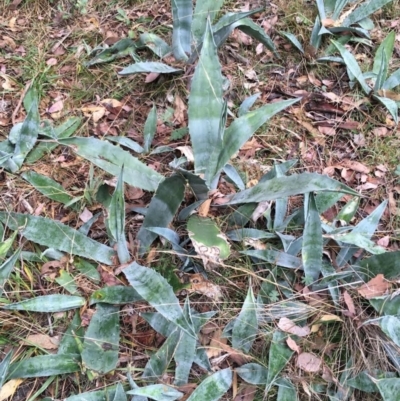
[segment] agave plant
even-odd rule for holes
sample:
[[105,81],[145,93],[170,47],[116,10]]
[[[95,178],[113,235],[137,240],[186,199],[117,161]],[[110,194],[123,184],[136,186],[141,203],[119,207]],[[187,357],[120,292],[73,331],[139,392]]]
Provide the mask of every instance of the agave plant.
[[[395,38],[395,32],[390,32],[382,42],[375,53],[373,68],[371,72],[363,73],[354,56],[340,43],[336,41],[331,41],[341,55],[341,59],[334,58],[335,61],[340,61],[346,65],[349,78],[352,82],[357,81],[365,94],[380,102],[391,114],[396,124],[398,123],[398,108],[399,106],[398,97],[392,90],[400,85],[400,68],[389,76],[389,66],[393,54]],[[332,60],[329,56],[326,60]],[[366,82],[370,79],[370,83]]]
[[[154,52],[161,60],[172,53],[176,61],[181,62],[193,63],[197,58],[205,38],[207,19],[213,22],[223,6],[224,0],[213,0],[197,1],[194,8],[192,0],[171,0],[171,4],[173,20],[172,47],[168,45],[163,39],[152,33],[142,33],[137,41],[126,38],[121,40],[110,48],[103,50],[85,65],[89,66],[129,55],[134,59],[135,63],[126,67],[118,73],[122,75],[127,75],[139,73],[178,73],[183,71],[179,68],[172,67],[161,62],[147,61],[142,61],[138,55],[137,50],[147,48]],[[233,30],[237,28],[262,43],[271,51],[276,54],[275,47],[270,37],[255,23],[249,17],[263,9],[257,9],[246,12],[224,14],[212,27],[212,33],[217,47],[221,46]]]

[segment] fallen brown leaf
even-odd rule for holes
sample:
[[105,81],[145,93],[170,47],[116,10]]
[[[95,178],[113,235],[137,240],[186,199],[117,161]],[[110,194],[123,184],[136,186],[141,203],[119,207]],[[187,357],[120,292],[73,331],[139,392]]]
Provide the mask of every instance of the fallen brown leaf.
[[285,332],[302,337],[306,336],[310,334],[310,328],[306,326],[302,327],[297,325],[291,320],[289,318],[283,317],[279,320],[279,321],[277,325],[279,329]]
[[60,340],[58,336],[50,337],[50,336],[46,334],[42,334],[38,333],[40,334],[33,334],[29,335],[26,339],[21,341],[22,344],[27,344],[32,345],[49,350],[53,350],[58,348]]
[[354,317],[356,314],[355,306],[353,301],[349,293],[345,290],[344,289],[343,295],[345,303],[348,309],[349,315],[350,317]]
[[295,352],[299,354],[301,353],[301,349],[297,343],[290,337],[289,336],[286,340],[286,342],[289,348]]
[[319,371],[322,365],[322,361],[320,358],[313,354],[306,352],[302,352],[298,357],[297,362],[297,366],[301,369],[305,371],[310,373],[314,373]]
[[383,295],[389,290],[391,286],[389,282],[385,280],[383,273],[378,275],[357,289],[358,293],[365,298],[369,299]]

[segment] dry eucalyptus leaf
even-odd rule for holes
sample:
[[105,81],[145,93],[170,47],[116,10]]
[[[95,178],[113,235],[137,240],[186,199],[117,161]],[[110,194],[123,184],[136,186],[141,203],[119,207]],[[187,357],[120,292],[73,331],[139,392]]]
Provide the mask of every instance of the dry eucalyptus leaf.
[[297,366],[301,369],[307,372],[314,373],[319,371],[322,365],[322,361],[320,358],[313,354],[306,352],[302,352],[298,357],[297,362]]
[[306,336],[310,334],[310,328],[306,326],[305,327],[301,327],[297,325],[291,320],[289,318],[283,317],[279,320],[278,324],[278,328],[283,331],[297,336],[302,337]]

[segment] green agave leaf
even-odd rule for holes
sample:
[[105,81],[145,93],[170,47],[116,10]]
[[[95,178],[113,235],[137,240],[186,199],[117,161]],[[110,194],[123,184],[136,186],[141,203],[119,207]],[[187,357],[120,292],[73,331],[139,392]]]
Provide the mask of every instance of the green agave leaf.
[[195,174],[194,174],[182,169],[178,169],[177,173],[183,176],[188,183],[196,198],[196,199],[200,200],[204,200],[208,199],[208,194],[209,190],[204,179]]
[[16,139],[14,153],[10,162],[14,164],[11,172],[14,173],[21,168],[24,161],[29,152],[31,151],[36,143],[38,137],[40,116],[39,115],[39,98],[36,91],[31,100],[31,104],[25,119],[20,128]]
[[142,378],[147,380],[154,381],[161,378],[167,369],[173,357],[178,345],[181,336],[180,335],[181,331],[176,327],[175,330],[169,335],[167,339],[161,347],[153,354],[151,356],[144,369],[143,373]]
[[390,280],[400,276],[400,250],[395,252],[388,252],[370,257],[362,260],[356,264],[361,267],[361,272],[367,275],[366,281],[374,277],[378,274],[384,274],[385,278]]
[[119,307],[105,304],[97,304],[96,311],[91,320],[84,338],[82,354],[82,362],[84,367],[100,374],[105,374],[115,369],[118,361],[118,356],[120,332],[119,317]]
[[371,90],[365,81],[361,70],[354,56],[340,43],[332,39],[332,43],[337,49],[340,53],[348,69],[355,78],[359,83],[363,90],[367,95],[371,92]]
[[144,151],[143,147],[141,146],[136,142],[126,137],[116,136],[118,137],[108,136],[107,136],[103,139],[107,139],[109,141],[117,143],[132,150],[137,153],[143,153]]
[[232,180],[235,185],[241,190],[245,190],[245,185],[240,175],[237,171],[232,165],[228,164],[226,164],[223,169],[223,171],[227,176],[228,178]]
[[12,363],[9,367],[9,373],[7,377],[8,380],[18,378],[29,378],[50,376],[69,373],[78,372],[81,370],[78,359],[76,357],[69,355],[44,355],[25,359],[21,361]]
[[384,97],[374,95],[373,97],[379,101],[389,112],[393,118],[393,119],[397,126],[398,122],[398,106],[397,102],[391,99]]
[[266,385],[268,376],[268,369],[261,365],[256,363],[248,363],[236,369],[237,374],[244,380],[249,383],[255,385]]
[[400,315],[400,296],[394,296],[391,295],[387,296],[383,296],[370,299],[369,300],[370,303],[374,308],[380,315],[394,315],[392,316]]
[[266,34],[264,30],[251,19],[249,18],[245,18],[231,25],[233,29],[236,28],[253,38],[261,43],[269,50],[275,54],[279,59],[279,56],[276,50],[274,43],[270,37]]
[[254,104],[261,94],[261,92],[258,92],[253,95],[246,98],[242,103],[239,108],[238,113],[238,117],[240,117],[248,113],[250,109]]
[[55,278],[55,281],[68,292],[73,295],[78,294],[79,294],[78,288],[72,275],[63,269],[62,268],[59,272],[59,276]]
[[[67,138],[71,136],[77,129],[81,123],[81,118],[77,117],[71,117],[63,123],[52,130],[52,139],[58,139]],[[32,164],[43,157],[44,155],[52,152],[59,144],[52,142],[40,141],[28,155],[25,161],[28,164]],[[45,135],[41,130],[38,135]]]
[[319,35],[320,31],[322,28],[321,20],[320,17],[317,16],[315,20],[314,25],[312,30],[310,39],[310,43],[313,48],[318,49],[321,43],[322,37],[322,35]]
[[344,233],[346,234],[339,233],[332,235],[328,235],[327,237],[331,238],[338,241],[348,244],[354,245],[367,251],[373,254],[381,254],[386,252],[385,248],[381,247],[367,237],[360,233],[349,232],[351,233]]
[[108,304],[121,305],[125,304],[132,303],[143,300],[143,299],[137,292],[134,288],[126,286],[109,286],[95,291],[91,296],[90,301],[90,305],[96,304],[100,302]]
[[220,127],[224,104],[222,97],[223,93],[223,79],[216,46],[213,39],[210,24],[208,23],[199,62],[198,61],[192,81],[188,112],[189,122],[188,126],[193,148],[195,169],[195,174],[205,174],[205,180],[209,187],[217,172],[217,163],[219,154],[222,148],[222,139],[220,135]]
[[173,175],[173,176],[166,178],[159,186],[151,201],[143,223],[137,235],[137,239],[140,244],[139,254],[144,254],[148,249],[152,242],[157,238],[157,234],[148,230],[147,227],[167,228],[172,221],[183,199],[185,190],[185,185],[186,183],[183,177],[178,175]]
[[400,356],[399,347],[398,347],[391,342],[383,342],[382,344],[385,351],[387,355],[398,372],[400,369]]
[[292,382],[288,379],[284,378],[280,378],[276,380],[276,384],[278,385],[278,392],[277,401],[298,401],[298,397],[296,389]]
[[249,228],[239,228],[241,229],[237,229],[227,232],[226,234],[229,239],[233,241],[242,241],[248,239],[266,239],[277,238],[276,234],[261,230]]
[[157,110],[155,105],[154,104],[146,120],[144,127],[143,137],[144,137],[143,149],[146,154],[150,151],[151,144],[154,138],[156,132],[157,124]]
[[109,231],[110,231],[111,235],[116,242],[117,251],[119,262],[122,264],[127,263],[131,259],[127,245],[127,242],[125,236],[125,212],[124,189],[123,179],[124,171],[123,173],[124,167],[122,167],[114,193],[109,206],[107,222]]
[[319,17],[322,19],[325,19],[326,17],[324,1],[322,0],[316,0],[316,2],[318,10]]
[[122,385],[120,384],[122,383],[118,383],[116,389],[114,397],[112,400],[115,401],[128,401],[126,394]]
[[114,265],[113,258],[115,254],[112,248],[97,242],[87,237],[76,230],[56,221],[42,217],[24,214],[0,212],[0,221],[7,225],[10,229],[15,230],[19,229],[20,234],[29,240],[44,246],[52,248],[91,259],[107,265]]
[[213,22],[217,14],[220,10],[225,0],[204,0],[202,1],[196,1],[195,10],[193,16],[192,27],[191,25],[192,36],[194,40],[196,45],[200,44],[206,31],[207,19],[209,16],[211,24]]
[[60,312],[78,308],[82,307],[85,303],[85,299],[81,297],[68,295],[55,294],[53,295],[49,295],[39,296],[31,299],[27,299],[19,302],[6,305],[2,305],[0,308],[7,310],[19,310],[37,312]]
[[149,268],[138,265],[135,261],[125,268],[124,267],[123,272],[131,286],[138,292],[140,296],[152,306],[168,320],[174,323],[185,331],[192,335],[194,334],[193,329],[184,317],[182,309],[177,298],[174,293],[172,288],[164,278],[160,274]]
[[[367,217],[360,222],[353,228],[352,233],[360,233],[369,238],[371,237],[377,228],[381,217],[387,205],[387,201],[384,201]],[[337,265],[340,267],[347,263],[351,258],[358,250],[358,248],[348,245],[344,245],[338,254],[336,260]]]
[[137,62],[137,63],[130,65],[126,67],[117,74],[122,75],[127,75],[141,73],[155,73],[166,74],[182,72],[184,70],[177,68],[175,68],[160,62]]
[[251,286],[250,286],[245,300],[242,307],[241,311],[239,315],[235,320],[233,327],[232,334],[232,344],[233,348],[237,349],[245,353],[249,353],[250,350],[258,332],[257,308],[253,292]]
[[152,328],[166,338],[169,338],[176,329],[176,325],[170,321],[165,318],[164,316],[157,312],[144,312],[139,315],[149,323]]
[[225,204],[229,205],[242,203],[261,202],[270,200],[274,200],[278,198],[285,198],[289,196],[303,194],[316,191],[324,191],[341,192],[353,195],[359,195],[348,187],[326,176],[315,173],[303,173],[297,175],[285,176],[274,178],[270,180],[259,183],[255,186],[230,197],[228,197],[229,201]]
[[61,203],[66,204],[70,202],[72,198],[61,185],[49,177],[37,173],[33,171],[26,171],[21,176],[32,185],[40,192],[44,195],[51,199]]
[[399,317],[395,316],[384,316],[384,317],[378,320],[378,323],[384,333],[398,346],[400,346],[400,321]]
[[181,61],[186,61],[191,51],[191,31],[193,7],[193,3],[192,0],[171,0],[173,23],[173,31],[172,44],[173,54],[176,60]]
[[398,378],[390,378],[388,379],[384,379],[378,380],[377,379],[376,384],[383,399],[383,401],[397,401],[399,393],[400,393],[400,379]]
[[84,335],[84,329],[81,325],[81,321],[80,316],[78,310],[74,316],[72,320],[64,334],[60,342],[57,352],[57,354],[70,355],[68,356],[76,355],[80,356],[81,350],[79,346]]
[[304,50],[301,44],[297,38],[296,36],[289,32],[285,32],[281,31],[278,33],[283,36],[290,41],[292,45],[296,48],[303,54],[304,54]]
[[321,271],[323,246],[323,242],[321,222],[314,195],[311,192],[306,198],[308,202],[307,212],[305,212],[306,217],[303,236],[302,257],[303,267],[305,274],[305,280],[307,285],[317,280]]
[[345,6],[349,3],[349,0],[338,0],[335,5],[332,17],[333,20],[337,20],[340,16],[340,14]]
[[230,255],[230,246],[224,234],[220,230],[214,221],[210,218],[201,217],[196,215],[194,215],[189,218],[187,225],[187,229],[191,240],[197,253],[202,259],[205,267],[219,263]]
[[358,197],[353,197],[350,201],[346,203],[346,204],[340,211],[336,217],[335,220],[343,221],[347,223],[348,224],[352,220],[356,213],[358,209],[360,198]]
[[103,50],[99,53],[91,60],[85,63],[85,66],[88,67],[98,64],[112,61],[118,58],[124,57],[130,54],[135,51],[136,47],[135,43],[132,39],[128,38],[123,38],[117,42],[112,46]]
[[387,4],[393,0],[370,0],[365,2],[355,9],[343,22],[343,26],[347,27],[356,23],[364,19],[375,12],[383,7]]
[[177,400],[183,396],[184,394],[176,390],[172,387],[170,387],[164,384],[154,384],[148,386],[134,389],[127,392],[127,394],[148,397],[156,401],[173,401]]
[[390,90],[400,85],[400,69],[398,69],[388,78],[382,86],[382,89],[389,90]]
[[14,268],[15,264],[18,260],[20,256],[20,249],[18,249],[14,254],[0,265],[0,298],[2,295],[4,290],[4,286]]
[[153,51],[158,57],[162,58],[171,53],[171,49],[169,45],[162,39],[157,35],[153,33],[143,33],[139,35],[139,39],[135,44],[138,49],[146,47]]
[[71,396],[65,399],[64,401],[106,401],[111,400],[115,401],[114,399],[116,392],[116,390],[117,386],[110,386],[106,388],[107,389],[97,391],[87,392],[76,395]]
[[272,249],[268,249],[264,250],[251,250],[239,252],[248,256],[255,257],[268,262],[275,265],[288,268],[295,269],[301,269],[303,268],[302,264],[302,260],[299,258],[284,252]]
[[376,369],[371,370],[373,371],[364,371],[360,372],[357,376],[346,381],[346,385],[360,390],[367,393],[373,393],[379,391],[375,383],[376,379],[374,378],[381,379],[385,379],[392,378],[396,376],[396,372],[387,372]]
[[83,259],[77,258],[77,259],[74,263],[75,268],[84,276],[96,284],[100,283],[100,275],[95,266],[91,263]]
[[195,390],[187,400],[188,401],[217,401],[227,392],[230,387],[232,383],[232,372],[230,368],[224,369],[217,372],[205,379]]
[[13,350],[10,350],[5,356],[1,362],[0,365],[0,389],[1,389],[5,381],[8,371],[11,360],[13,354]]
[[286,365],[292,356],[294,352],[290,349],[289,349],[284,341],[287,336],[280,331],[276,330],[273,335],[272,341],[269,352],[268,367],[268,377],[266,385],[266,392],[268,392],[273,384],[274,384],[279,374]]
[[161,181],[163,181],[164,177],[142,163],[136,158],[129,153],[105,141],[102,141],[95,138],[79,138],[75,137],[59,140],[59,143],[70,147],[80,156],[90,161],[107,172],[116,176],[118,176],[123,165],[125,172],[125,182],[130,185],[143,189],[151,191],[155,191]]
[[290,100],[269,104],[247,113],[235,120],[233,122],[225,131],[222,144],[222,150],[218,156],[218,159],[214,176],[219,173],[232,157],[256,131],[259,128],[273,116],[288,107],[299,101],[299,98]]
[[378,48],[375,54],[372,72],[378,76],[374,90],[376,91],[381,88],[387,77],[389,66],[390,60],[392,56],[394,47],[395,37],[395,31],[391,31],[382,42]]

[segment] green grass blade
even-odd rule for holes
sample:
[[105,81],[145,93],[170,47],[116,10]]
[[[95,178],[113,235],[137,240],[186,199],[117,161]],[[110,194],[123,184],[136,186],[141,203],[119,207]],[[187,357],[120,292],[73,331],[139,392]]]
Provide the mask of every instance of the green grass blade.
[[70,147],[80,156],[90,161],[97,166],[109,173],[118,176],[123,165],[125,172],[124,179],[127,184],[143,189],[151,191],[155,191],[161,181],[163,181],[164,177],[138,160],[129,153],[116,146],[104,141],[99,140],[95,138],[81,138],[76,137],[59,140],[59,143]]
[[137,235],[140,246],[139,250],[140,254],[144,254],[148,249],[152,242],[157,238],[157,234],[146,229],[148,227],[152,227],[167,228],[172,221],[183,199],[185,190],[185,181],[182,176],[174,175],[173,176],[166,178],[159,186],[151,201],[143,223]]
[[39,296],[31,299],[27,299],[19,302],[1,306],[1,309],[10,310],[18,310],[36,312],[60,312],[78,308],[82,307],[85,303],[85,299],[81,297],[77,296],[66,295],[58,294],[49,295]]
[[371,0],[363,3],[352,12],[343,22],[343,26],[347,27],[356,23],[362,20],[375,12],[391,2],[393,0]]
[[[360,233],[369,238],[371,237],[377,228],[381,217],[387,205],[387,201],[384,201],[367,217],[361,221],[353,228],[352,233]],[[339,267],[344,266],[358,250],[358,248],[350,245],[344,245],[338,254],[336,258],[336,262]]]
[[112,196],[108,212],[107,224],[112,237],[116,241],[116,245],[119,262],[122,264],[127,263],[131,259],[129,253],[125,236],[125,206],[124,195],[123,172],[124,168],[122,167],[114,193]]
[[20,229],[20,234],[29,240],[44,246],[84,257],[109,265],[113,265],[115,253],[112,248],[97,242],[89,238],[78,231],[57,221],[42,217],[24,214],[0,212],[0,220],[12,230]]
[[244,365],[235,369],[236,372],[242,379],[248,383],[255,385],[266,385],[268,377],[268,369],[261,365],[256,363],[248,363]]
[[259,202],[284,198],[295,195],[304,194],[310,192],[321,192],[326,191],[341,192],[353,195],[358,195],[358,193],[337,181],[326,176],[315,173],[304,173],[296,175],[278,177],[267,181],[261,182],[252,188],[248,189],[230,197],[230,199],[227,204],[233,204]]
[[250,286],[245,300],[242,307],[241,311],[239,315],[235,320],[232,333],[232,344],[233,348],[237,349],[248,354],[256,337],[258,332],[258,325],[256,309],[256,305],[254,295],[251,286]]
[[218,401],[228,390],[232,384],[232,372],[230,368],[224,369],[217,372],[205,379],[195,390],[186,401]]
[[195,70],[194,76],[192,81],[188,112],[189,122],[188,126],[193,148],[195,168],[196,174],[206,174],[205,180],[209,187],[217,172],[217,163],[219,154],[222,148],[222,141],[219,134],[220,128],[220,121],[224,103],[222,98],[223,92],[223,79],[216,46],[213,39],[210,24],[208,23],[200,58]]
[[61,185],[49,177],[39,174],[34,171],[27,171],[20,175],[40,192],[48,198],[61,203],[66,204],[70,202],[72,198]]
[[139,62],[128,66],[119,72],[119,75],[127,75],[141,73],[154,73],[167,74],[180,72],[184,71],[181,69],[172,67],[163,63],[159,62]]
[[144,127],[143,135],[144,139],[143,145],[144,153],[148,153],[150,150],[151,144],[154,138],[156,132],[157,124],[157,110],[155,105],[154,104],[146,120]]
[[91,296],[90,301],[90,305],[96,304],[100,302],[103,303],[116,305],[120,305],[132,303],[143,300],[143,299],[137,292],[134,288],[127,286],[109,286],[95,291]]
[[192,0],[171,0],[173,23],[173,27],[172,46],[174,58],[178,61],[186,61],[191,51],[191,30],[192,22],[193,4]]
[[363,77],[362,72],[354,56],[340,43],[336,41],[332,40],[333,45],[335,46],[341,55],[344,61],[346,66],[355,78],[359,83],[365,93],[368,94],[372,91],[371,90],[365,81]]
[[0,389],[1,389],[5,381],[8,371],[11,360],[13,354],[13,350],[10,350],[5,356],[1,362],[0,365]]
[[305,274],[306,285],[310,284],[318,279],[321,270],[323,245],[321,222],[316,204],[314,195],[311,193],[305,198],[308,199],[308,204],[305,224],[303,236],[302,257],[303,267]]
[[15,362],[10,365],[7,379],[43,377],[63,374],[76,372],[80,372],[81,370],[78,359],[73,356],[67,355],[45,355],[41,356],[38,356],[26,359],[19,362]]
[[201,1],[196,1],[195,10],[193,15],[192,28],[192,36],[196,46],[202,41],[204,34],[206,30],[207,18],[209,18],[212,24],[216,15],[220,10],[225,0],[203,0]]
[[172,288],[166,280],[166,279],[152,269],[138,265],[135,261],[122,270],[131,286],[138,292],[140,296],[152,306],[168,320],[174,323],[185,331],[192,335],[194,334],[193,329],[186,320],[178,300],[174,293]]
[[292,99],[294,100],[289,100],[266,105],[248,113],[237,119],[225,130],[222,146],[222,150],[220,154],[216,168],[216,175],[227,164],[230,159],[256,131],[259,128],[273,116],[286,108],[299,101],[299,99]]
[[279,374],[289,361],[293,354],[293,350],[289,349],[284,341],[287,336],[282,332],[278,330],[274,332],[269,352],[268,367],[268,377],[265,391],[269,392],[271,387],[275,382]]
[[118,361],[119,342],[120,336],[119,311],[119,307],[103,304],[97,304],[96,311],[91,320],[84,338],[82,354],[82,362],[84,367],[99,374],[105,374],[115,369]]

